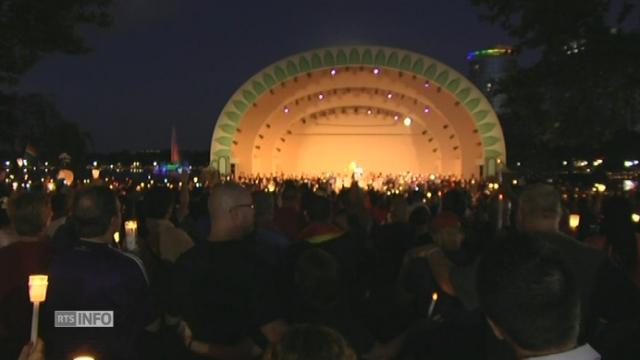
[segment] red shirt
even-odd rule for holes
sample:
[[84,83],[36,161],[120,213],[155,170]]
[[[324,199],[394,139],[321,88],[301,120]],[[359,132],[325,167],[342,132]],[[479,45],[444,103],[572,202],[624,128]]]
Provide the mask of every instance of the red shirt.
[[51,260],[52,253],[52,249],[48,241],[34,241],[30,242],[22,241],[18,241],[0,249],[0,302],[13,290],[17,287],[22,287],[27,288],[29,274],[46,274]]
[[291,207],[282,207],[275,210],[274,218],[274,222],[278,229],[291,241],[295,241],[300,233],[306,226],[306,219],[303,213]]
[[18,241],[0,249],[0,337],[4,338],[8,336],[13,339],[22,339],[23,344],[28,342],[31,314],[28,290],[28,276],[34,274],[47,274],[52,255],[52,249],[48,241]]

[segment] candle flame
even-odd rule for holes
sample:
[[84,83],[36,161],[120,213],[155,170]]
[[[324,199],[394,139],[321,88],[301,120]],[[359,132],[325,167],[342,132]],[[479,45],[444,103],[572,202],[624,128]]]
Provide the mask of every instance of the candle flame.
[[579,225],[580,223],[580,215],[578,214],[571,214],[569,218],[569,226],[573,229],[575,230]]
[[129,231],[134,232],[137,230],[137,221],[135,220],[128,220],[130,221],[125,221],[124,228],[125,226],[125,230]]
[[28,284],[29,288],[30,302],[42,302],[46,300],[46,294],[48,282],[48,275],[30,275]]
[[436,292],[435,291],[432,295],[432,299],[434,302],[437,301],[438,297],[438,293]]

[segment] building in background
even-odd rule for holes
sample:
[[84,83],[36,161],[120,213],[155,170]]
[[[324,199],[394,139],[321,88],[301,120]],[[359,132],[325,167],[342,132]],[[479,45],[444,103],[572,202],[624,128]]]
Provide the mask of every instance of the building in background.
[[469,62],[469,78],[487,97],[498,114],[502,111],[505,99],[505,95],[497,93],[496,89],[499,81],[516,69],[517,65],[517,53],[514,48],[504,45],[497,45],[490,48],[473,51],[468,53],[467,58]]

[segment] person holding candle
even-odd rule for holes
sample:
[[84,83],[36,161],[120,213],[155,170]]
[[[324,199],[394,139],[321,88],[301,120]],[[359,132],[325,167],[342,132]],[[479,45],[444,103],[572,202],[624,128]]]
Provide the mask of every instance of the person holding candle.
[[39,337],[35,342],[31,342],[25,345],[19,355],[18,360],[45,360],[44,349],[44,343]]
[[29,275],[46,273],[50,263],[53,251],[45,234],[51,215],[50,202],[47,196],[38,192],[22,192],[13,194],[9,201],[8,211],[13,231],[16,235],[15,240],[9,245],[0,249],[0,354],[7,354],[11,357],[17,357],[23,344],[29,340],[29,330],[32,314],[32,308],[27,287]]
[[[596,331],[605,323],[616,324],[640,318],[640,308],[638,304],[638,295],[633,285],[620,271],[616,270],[603,254],[582,244],[560,232],[559,224],[562,216],[561,196],[552,186],[544,184],[533,184],[524,189],[518,200],[516,219],[518,232],[542,235],[550,247],[556,248],[577,281],[582,306],[580,334],[581,341],[596,336]],[[457,266],[448,259],[438,245],[429,245],[413,251],[412,255],[426,258],[437,282],[443,291],[460,299],[468,310],[478,309],[478,296],[476,285],[478,266],[481,257],[469,266]]]
[[[140,357],[140,342],[145,333],[146,327],[152,330],[152,324],[156,318],[146,273],[141,261],[133,255],[121,251],[111,246],[114,233],[120,229],[121,223],[120,204],[116,196],[107,186],[92,185],[78,190],[72,203],[71,222],[75,227],[78,237],[73,246],[55,255],[49,270],[49,288],[44,309],[43,338],[47,344],[46,355],[54,359],[69,358],[78,351],[85,351],[95,355],[101,359],[131,359]],[[113,311],[114,328],[57,328],[53,326],[55,310],[88,310]]]

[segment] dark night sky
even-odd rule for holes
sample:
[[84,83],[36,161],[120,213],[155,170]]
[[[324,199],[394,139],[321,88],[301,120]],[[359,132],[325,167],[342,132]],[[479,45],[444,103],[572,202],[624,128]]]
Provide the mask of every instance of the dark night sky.
[[367,44],[404,48],[427,55],[449,64],[464,74],[468,72],[465,56],[468,51],[498,43],[510,43],[509,39],[498,27],[478,21],[478,10],[470,5],[468,0],[377,1],[229,1],[205,0],[115,0],[113,27],[106,29],[86,31],[88,42],[95,50],[84,56],[53,55],[41,62],[23,78],[18,90],[22,92],[38,92],[47,94],[67,118],[78,122],[82,128],[91,132],[97,151],[136,150],[169,147],[171,125],[175,123],[182,149],[208,149],[215,119],[227,100],[242,83],[263,68],[284,57],[314,48],[338,45]]

